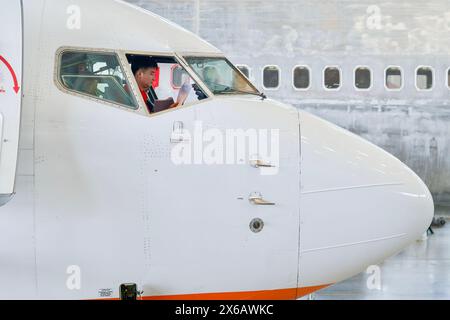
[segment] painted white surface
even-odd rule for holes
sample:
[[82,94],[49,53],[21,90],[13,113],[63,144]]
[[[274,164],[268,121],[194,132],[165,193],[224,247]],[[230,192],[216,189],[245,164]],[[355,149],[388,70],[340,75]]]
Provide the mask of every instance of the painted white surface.
[[[291,107],[269,100],[245,96],[213,98],[191,106],[149,117],[137,111],[128,111],[61,91],[54,82],[55,54],[61,46],[108,47],[114,50],[166,50],[165,41],[143,48],[141,38],[125,37],[119,28],[112,38],[94,36],[89,25],[99,27],[88,9],[88,25],[78,32],[65,30],[58,24],[66,22],[59,16],[69,1],[34,1],[25,1],[25,79],[26,83],[23,108],[17,196],[0,210],[0,298],[87,299],[99,298],[99,289],[111,289],[117,298],[120,283],[136,282],[145,295],[189,294],[283,289],[334,283],[361,271],[370,263],[379,262],[417,238],[427,227],[432,215],[432,199],[420,179],[399,161],[380,149],[348,132],[306,113],[299,113]],[[170,161],[171,137],[174,122],[181,122],[191,131],[195,120],[201,120],[208,128],[227,129],[280,129],[280,158],[279,175],[263,176],[252,166],[176,166]],[[69,290],[66,285],[69,276],[66,271],[72,264],[81,267],[81,290]],[[255,190],[277,204],[272,207],[254,207],[246,199]],[[114,19],[138,20],[144,14],[127,8],[124,13],[111,5]],[[254,235],[249,228],[250,221],[257,217],[265,221],[265,229]],[[179,51],[208,50],[192,41],[183,48],[185,42],[175,43]],[[99,2],[78,1],[83,6],[91,6],[94,12]],[[132,24],[127,34],[140,31]]]
[[[3,135],[3,116],[0,112],[0,141],[2,141]],[[1,157],[2,143],[0,143],[0,167],[1,165]]]
[[[12,76],[6,65],[0,61],[0,70],[5,88],[5,92],[0,92],[0,113],[3,118],[3,136],[0,142],[1,157],[0,162],[0,195],[8,195],[14,193],[14,184],[17,161],[21,105],[21,91],[17,94],[13,88],[15,87]],[[2,9],[0,12],[0,20],[6,31],[2,35],[0,41],[0,54],[11,66],[15,71],[19,85],[21,87],[22,59],[22,14],[20,1],[2,1]]]
[[[71,1],[66,0],[46,1],[45,8],[40,5],[43,14],[51,19],[50,25],[55,27],[45,31],[48,39],[65,39],[62,45],[75,44],[80,47],[101,48],[131,48],[136,51],[155,52],[171,52],[178,51],[219,53],[219,50],[189,31],[178,26],[166,20],[155,14],[125,2],[116,0],[98,0],[94,1],[84,0]],[[66,27],[73,16],[73,12],[67,9],[74,6],[79,10],[79,29]],[[25,9],[35,6],[35,0],[24,0]]]
[[333,283],[348,278],[396,253],[419,237],[431,222],[434,210],[432,197],[424,183],[407,167],[398,160],[378,147],[349,132],[305,112],[301,112],[302,144],[301,239],[300,286]]

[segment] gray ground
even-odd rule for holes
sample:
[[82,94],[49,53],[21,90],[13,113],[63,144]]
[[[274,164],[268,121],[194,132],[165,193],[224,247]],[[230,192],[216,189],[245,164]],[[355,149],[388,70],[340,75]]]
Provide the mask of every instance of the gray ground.
[[398,299],[402,300],[407,299],[446,300],[450,299],[450,208],[439,207],[436,212],[437,216],[446,216],[447,224],[443,227],[433,227],[434,235],[428,235],[427,240],[416,242],[399,254],[387,260],[381,265],[381,290],[373,289],[368,289],[367,282],[371,274],[363,273],[343,282],[318,292],[313,296],[317,300],[360,300],[373,299],[377,300]]

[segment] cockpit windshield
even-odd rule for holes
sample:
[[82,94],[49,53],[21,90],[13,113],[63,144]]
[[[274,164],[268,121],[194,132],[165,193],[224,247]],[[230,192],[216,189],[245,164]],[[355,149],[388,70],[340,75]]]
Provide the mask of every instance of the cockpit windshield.
[[219,57],[184,57],[186,61],[211,91],[214,95],[225,94],[244,94],[261,95],[257,89],[250,83],[248,79],[239,72],[237,68],[232,65],[227,59]]

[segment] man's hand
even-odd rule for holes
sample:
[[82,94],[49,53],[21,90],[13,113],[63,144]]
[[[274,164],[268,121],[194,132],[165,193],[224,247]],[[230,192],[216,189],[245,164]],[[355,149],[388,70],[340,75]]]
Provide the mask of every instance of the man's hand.
[[197,84],[193,84],[192,86],[198,98],[198,100],[202,100],[207,98],[207,97],[200,88]]

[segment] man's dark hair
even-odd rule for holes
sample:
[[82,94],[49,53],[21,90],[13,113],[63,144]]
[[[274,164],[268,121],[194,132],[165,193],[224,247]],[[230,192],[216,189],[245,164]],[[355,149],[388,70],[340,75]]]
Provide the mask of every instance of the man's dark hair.
[[155,68],[159,67],[155,60],[150,57],[144,56],[136,56],[132,58],[131,65],[132,71],[134,75],[141,69]]

